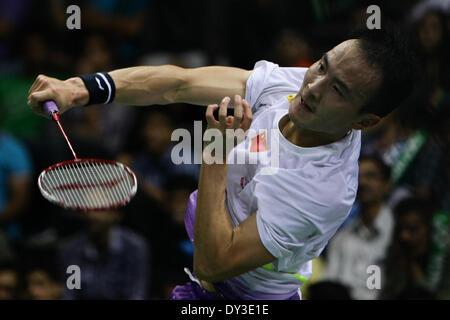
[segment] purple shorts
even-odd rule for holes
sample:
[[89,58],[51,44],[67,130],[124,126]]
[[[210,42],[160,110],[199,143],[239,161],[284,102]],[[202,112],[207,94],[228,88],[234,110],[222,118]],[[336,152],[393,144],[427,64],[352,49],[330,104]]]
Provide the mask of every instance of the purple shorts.
[[184,285],[176,286],[169,296],[169,300],[223,300],[224,298],[209,292],[202,288],[200,285],[193,281],[190,281]]
[[[176,286],[170,295],[168,300],[221,300],[225,299],[232,300],[241,300],[233,291],[227,283],[227,281],[215,283],[213,284],[215,288],[220,294],[215,294],[207,291],[194,281],[192,280],[184,285]],[[184,221],[186,230],[189,238],[192,243],[194,242],[194,230],[196,205],[198,189],[191,194],[189,198]],[[300,300],[300,296],[296,293],[287,300]],[[262,299],[271,299],[270,294],[261,298]]]

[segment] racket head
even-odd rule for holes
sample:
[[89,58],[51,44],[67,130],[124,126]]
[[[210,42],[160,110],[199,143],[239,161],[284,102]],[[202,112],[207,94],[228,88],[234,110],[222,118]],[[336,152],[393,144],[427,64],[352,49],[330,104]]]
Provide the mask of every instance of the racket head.
[[41,172],[38,179],[38,186],[41,193],[47,200],[66,209],[70,209],[80,211],[96,211],[112,209],[124,206],[129,203],[136,193],[137,189],[137,181],[136,176],[132,170],[124,164],[111,160],[89,158],[84,159],[76,159],[62,162],[52,165]]

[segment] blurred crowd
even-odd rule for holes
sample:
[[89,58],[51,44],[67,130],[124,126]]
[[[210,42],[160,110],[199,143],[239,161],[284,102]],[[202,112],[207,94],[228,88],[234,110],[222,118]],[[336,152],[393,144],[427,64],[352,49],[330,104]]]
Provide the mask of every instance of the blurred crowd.
[[[36,183],[39,173],[51,164],[72,158],[71,154],[53,122],[32,113],[26,103],[29,89],[38,73],[63,79],[76,75],[137,65],[172,64],[188,68],[209,65],[225,65],[252,69],[255,62],[265,59],[286,67],[307,67],[354,30],[366,26],[368,5],[378,4],[381,10],[381,26],[395,23],[412,43],[421,63],[421,79],[417,79],[418,89],[406,108],[396,111],[374,128],[363,133],[357,200],[348,218],[319,258],[314,260],[313,278],[301,289],[305,299],[450,299],[450,139],[449,0],[358,1],[354,0],[249,0],[245,1],[111,0],[60,1],[0,0],[0,299],[166,299],[174,286],[189,281],[182,268],[192,268],[193,247],[184,231],[184,214],[189,194],[197,188],[199,165],[174,165],[170,159],[172,147],[171,134],[175,128],[194,129],[194,121],[204,121],[204,108],[182,104],[144,108],[112,104],[73,109],[62,116],[62,122],[79,156],[116,159],[130,166],[138,176],[138,192],[129,205],[119,210],[92,212],[67,211],[51,204],[41,196]],[[81,30],[68,30],[66,7],[75,3],[81,8]],[[75,264],[81,269],[81,290],[67,288],[66,281],[71,274],[66,268]],[[379,271],[380,281],[369,284],[372,270]]]

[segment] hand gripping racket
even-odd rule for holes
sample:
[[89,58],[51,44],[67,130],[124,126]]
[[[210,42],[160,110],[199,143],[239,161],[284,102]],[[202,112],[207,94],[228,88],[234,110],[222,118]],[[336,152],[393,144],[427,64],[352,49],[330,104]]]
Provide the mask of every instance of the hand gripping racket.
[[75,159],[58,163],[53,165],[42,171],[38,179],[38,185],[41,192],[44,197],[51,202],[65,208],[85,211],[92,210],[102,210],[114,208],[126,205],[134,196],[137,190],[137,180],[135,175],[129,167],[115,161],[99,159],[82,159],[78,158],[60,122],[59,110],[54,101],[46,101],[43,105],[45,112],[56,121]]

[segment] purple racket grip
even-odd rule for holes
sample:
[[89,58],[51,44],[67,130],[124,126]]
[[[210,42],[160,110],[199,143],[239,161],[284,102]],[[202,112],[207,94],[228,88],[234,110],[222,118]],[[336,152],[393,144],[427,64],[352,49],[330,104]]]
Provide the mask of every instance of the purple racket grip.
[[51,100],[44,102],[43,107],[45,112],[46,112],[51,118],[53,113],[59,113],[59,110],[55,102]]

